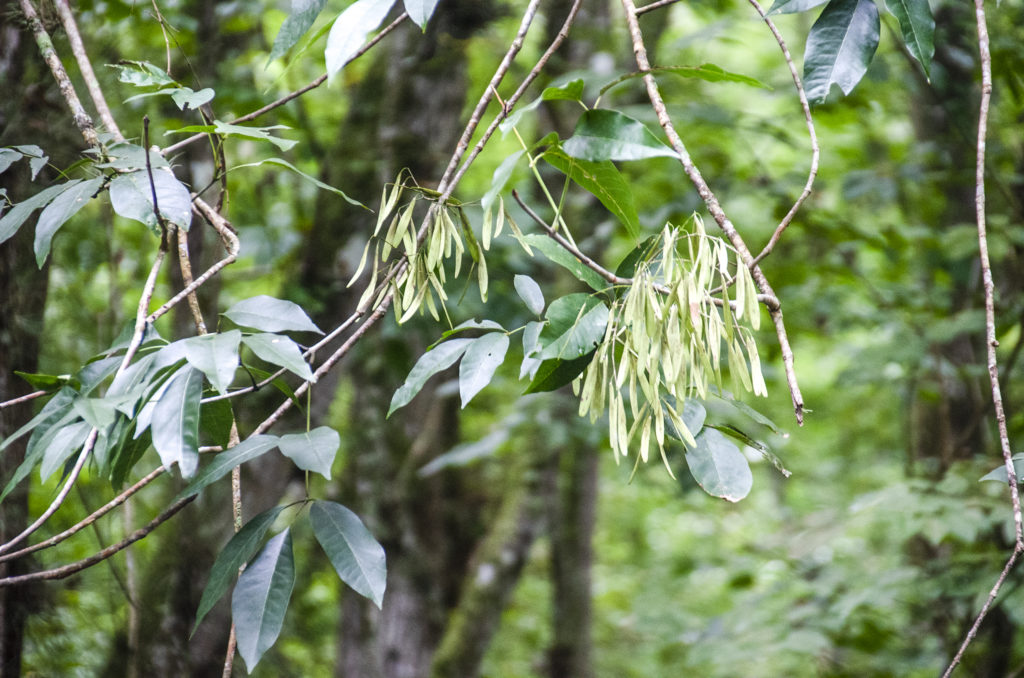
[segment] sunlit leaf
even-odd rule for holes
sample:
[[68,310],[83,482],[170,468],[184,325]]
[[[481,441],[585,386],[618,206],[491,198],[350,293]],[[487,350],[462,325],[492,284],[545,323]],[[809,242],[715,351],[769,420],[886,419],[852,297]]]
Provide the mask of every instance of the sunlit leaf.
[[532,313],[539,316],[544,311],[545,305],[543,293],[539,285],[530,277],[525,275],[517,274],[514,278],[514,286],[517,293]]
[[863,76],[878,46],[880,22],[878,10],[873,0],[831,0],[812,27],[807,40],[804,63],[804,83],[808,99],[813,102],[824,102],[833,84],[839,85],[844,94],[849,94]]
[[829,1],[830,0],[776,0],[769,9],[768,14],[775,14],[796,13],[805,11],[816,7]]
[[239,326],[267,332],[296,331],[309,331],[323,334],[301,307],[290,301],[278,299],[265,295],[259,295],[239,302],[223,313],[226,317]]
[[278,446],[281,453],[292,460],[300,469],[319,473],[329,480],[331,479],[331,467],[340,446],[340,436],[333,428],[322,426],[307,432],[283,435],[279,438]]
[[472,398],[490,382],[496,370],[503,361],[509,345],[509,336],[503,332],[492,332],[473,340],[467,349],[460,365],[460,375],[459,379],[461,402],[463,408],[469,403]]
[[402,386],[397,390],[392,399],[388,413],[388,417],[396,410],[410,402],[423,387],[430,377],[451,366],[461,357],[473,340],[464,338],[450,340],[439,345],[422,355],[410,372]]
[[265,652],[275,643],[281,630],[294,584],[295,578],[292,544],[289,530],[286,529],[269,540],[256,558],[239,577],[232,596],[232,619],[235,625],[238,651],[251,672]]
[[404,0],[405,11],[409,14],[410,19],[424,30],[428,21],[434,12],[439,0]]
[[394,4],[394,0],[358,0],[343,11],[334,22],[328,34],[325,55],[327,74],[332,77],[345,66],[348,61],[357,53],[366,40],[370,32],[376,29],[384,19]]
[[314,501],[310,511],[310,517],[315,536],[341,579],[356,592],[372,600],[379,608],[382,604],[386,585],[386,567],[385,552],[356,514],[340,504],[327,501]]
[[745,497],[752,487],[753,479],[748,461],[739,448],[718,431],[710,428],[705,428],[696,438],[697,445],[695,449],[687,451],[685,457],[691,473],[697,482],[708,494],[725,499],[731,502],[737,502]]
[[606,109],[594,109],[584,112],[577,124],[572,137],[564,142],[563,149],[567,155],[589,161],[598,162],[609,160],[620,161],[638,160],[656,157],[676,157],[675,151],[663,143],[641,122],[617,111]]

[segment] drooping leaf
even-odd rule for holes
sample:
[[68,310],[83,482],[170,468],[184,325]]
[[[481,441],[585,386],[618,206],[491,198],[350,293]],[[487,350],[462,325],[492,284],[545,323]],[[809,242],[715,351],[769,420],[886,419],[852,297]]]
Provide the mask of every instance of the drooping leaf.
[[560,245],[545,235],[537,234],[527,234],[521,238],[527,245],[541,252],[546,258],[570,271],[576,278],[596,291],[602,291],[611,285],[607,281]]
[[265,295],[260,295],[238,302],[223,314],[239,326],[267,332],[296,331],[309,331],[323,334],[301,307],[290,301],[278,299]]
[[49,253],[51,241],[58,229],[80,210],[105,181],[102,177],[92,179],[78,183],[64,191],[45,207],[40,214],[36,227],[34,249],[38,266],[41,268]]
[[264,127],[256,127],[233,124],[215,120],[213,125],[192,125],[170,130],[165,134],[190,133],[214,134],[226,137],[235,137],[269,142],[275,145],[282,151],[288,151],[299,142],[295,140],[286,139],[272,135],[271,131],[279,129],[290,129],[285,125],[275,125]]
[[424,30],[428,21],[433,13],[439,0],[404,0],[405,11],[409,14],[410,19]]
[[[1003,464],[989,472],[979,480],[979,482],[992,481],[1008,484],[1008,476],[1005,464]],[[1012,460],[1014,464],[1014,470],[1019,484],[1024,482],[1024,453],[1019,453],[1012,456]]]
[[878,10],[873,0],[831,0],[812,27],[807,39],[804,64],[804,82],[808,99],[812,102],[824,102],[833,84],[839,85],[844,94],[849,94],[863,76],[878,46],[880,22]]
[[641,122],[617,111],[606,109],[592,109],[583,113],[577,124],[572,137],[564,142],[563,149],[567,155],[587,161],[598,162],[609,160],[618,161],[638,160],[655,157],[676,157],[675,151],[663,143]]
[[44,449],[40,466],[40,478],[44,482],[72,456],[81,448],[92,429],[91,425],[83,421],[78,421],[59,428]]
[[15,162],[21,159],[24,156],[19,152],[10,148],[0,148],[0,173],[4,172]]
[[213,461],[203,467],[187,486],[179,493],[175,500],[198,494],[201,490],[219,479],[236,467],[258,457],[277,446],[279,437],[271,435],[253,435],[231,448],[215,455]]
[[288,169],[323,190],[331,192],[339,196],[350,204],[370,210],[366,205],[352,198],[339,189],[323,182],[315,177],[303,172],[287,161],[280,158],[267,158],[260,161],[235,166],[231,169],[239,169],[247,167],[254,167],[261,166],[266,164],[279,166]]
[[904,42],[911,55],[921,63],[926,75],[930,75],[930,66],[934,51],[934,41],[935,23],[928,0],[886,0],[886,7],[898,20]]
[[168,169],[152,169],[152,187],[150,181],[150,171],[140,170],[126,174],[121,174],[114,178],[109,187],[111,203],[116,213],[123,217],[138,221],[154,229],[159,225],[153,207],[153,187],[155,186],[160,215],[166,220],[187,230],[191,223],[191,197],[187,188]]
[[324,7],[326,0],[292,0],[290,13],[283,23],[276,36],[266,65],[282,56],[309,30]]
[[571,360],[555,359],[546,360],[541,363],[524,394],[552,391],[562,387],[570,383],[583,372],[593,359],[595,350],[586,355]]
[[429,378],[454,364],[462,355],[473,340],[461,338],[451,340],[440,344],[421,356],[410,372],[402,386],[394,394],[388,412],[388,417],[396,410],[411,401],[419,392]]
[[806,11],[829,1],[830,0],[776,0],[768,11],[768,15],[775,14],[796,13]]
[[528,323],[523,330],[523,353],[524,357],[521,365],[519,378],[522,379],[529,374],[533,378],[542,361],[533,356],[534,352],[540,349],[539,337],[546,323],[543,322],[533,321]]
[[269,540],[256,558],[239,577],[232,596],[232,619],[235,625],[238,651],[251,672],[265,652],[274,644],[281,630],[294,584],[295,577],[292,545],[289,528]]
[[370,32],[376,29],[384,19],[394,3],[394,0],[358,0],[343,11],[333,23],[328,36],[325,52],[326,68],[329,79],[341,70],[362,46]]
[[539,285],[530,277],[525,275],[517,274],[514,278],[514,286],[517,293],[532,313],[538,316],[544,311],[545,303],[543,293]]
[[238,569],[249,561],[258,548],[264,536],[285,506],[277,506],[263,512],[250,520],[231,538],[218,555],[212,567],[197,610],[195,623],[192,630],[193,636],[201,621],[227,591],[238,574]]
[[608,318],[608,308],[596,296],[580,293],[560,297],[551,303],[546,314],[548,323],[542,331],[539,341],[543,347],[538,357],[543,360],[554,359],[569,360],[578,358],[593,351],[604,336]]
[[331,479],[331,467],[340,446],[340,436],[333,428],[322,426],[310,431],[296,434],[288,434],[280,437],[278,446],[282,454],[292,460],[300,469],[319,473],[329,480]]
[[731,442],[720,432],[711,428],[705,428],[696,438],[697,445],[695,449],[687,451],[685,459],[694,478],[704,491],[712,496],[719,497],[731,502],[738,502],[748,494],[752,486],[753,478],[747,459],[736,445]]
[[110,483],[115,490],[122,487],[126,481],[130,472],[153,443],[150,431],[146,431],[140,436],[136,438],[130,435],[130,430],[126,430],[124,438],[120,445],[112,450],[112,454],[108,462]]
[[385,552],[356,514],[340,504],[327,501],[314,501],[310,511],[311,521],[316,538],[325,552],[342,581],[358,593],[371,600],[380,608],[382,604],[386,585],[386,567]]
[[47,205],[65,191],[80,183],[80,179],[71,181],[49,187],[15,205],[0,217],[0,243],[4,242],[14,235],[23,223],[31,216],[34,211]]
[[79,396],[72,389],[65,387],[60,390],[43,407],[38,414],[0,443],[0,454],[13,443],[25,435],[31,433],[24,460],[18,466],[0,495],[0,502],[24,479],[39,462],[46,445],[34,444],[47,434],[56,432],[59,427],[71,422],[77,415],[72,412],[73,402]]
[[169,469],[173,463],[177,462],[183,478],[191,478],[195,473],[198,463],[198,439],[200,404],[202,393],[203,373],[190,366],[177,372],[170,380],[153,409],[151,428],[154,447],[159,455],[165,468]]
[[460,365],[460,376],[459,380],[460,388],[461,406],[464,408],[476,394],[490,382],[496,370],[503,361],[509,345],[509,336],[503,332],[492,332],[473,340],[467,349]]
[[245,336],[243,342],[260,358],[270,363],[287,369],[307,381],[315,383],[316,379],[309,365],[305,361],[298,345],[290,338],[284,335],[268,333]]
[[640,235],[640,225],[633,194],[628,183],[611,160],[596,162],[571,157],[556,147],[550,147],[543,155],[544,160],[567,176],[578,185],[592,194],[615,216],[622,222],[631,238],[638,239]]
[[188,338],[184,342],[185,357],[193,367],[203,372],[212,385],[222,394],[226,394],[238,368],[239,350],[242,333],[236,329],[226,332],[210,334]]

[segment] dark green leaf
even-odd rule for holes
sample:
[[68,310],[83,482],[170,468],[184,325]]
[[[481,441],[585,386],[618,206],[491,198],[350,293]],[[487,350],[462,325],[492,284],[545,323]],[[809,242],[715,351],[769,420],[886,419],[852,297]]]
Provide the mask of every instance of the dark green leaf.
[[386,565],[384,549],[373,537],[356,514],[340,504],[326,501],[315,501],[309,512],[315,536],[327,555],[342,581],[358,593],[368,598],[381,608],[386,585]]
[[752,486],[753,478],[746,458],[737,446],[731,442],[721,433],[715,429],[705,428],[696,438],[697,445],[695,449],[687,451],[685,458],[691,473],[697,482],[708,494],[725,499],[731,502],[738,502],[748,494]]
[[253,518],[247,523],[231,538],[218,555],[212,567],[196,613],[196,619],[192,632],[193,636],[201,621],[227,591],[238,574],[239,568],[248,562],[256,551],[264,536],[285,506],[277,506],[266,511]]
[[542,360],[557,359],[565,360],[577,358],[593,351],[603,338],[608,321],[608,308],[596,296],[580,293],[563,296],[551,303],[546,314],[548,322],[542,331],[540,338],[542,349],[537,357]]
[[539,316],[543,313],[545,306],[545,302],[542,290],[538,284],[530,277],[525,275],[517,274],[514,278],[514,286],[517,293],[532,313]]
[[434,12],[439,0],[404,0],[404,7],[411,20],[418,25],[425,31],[426,24]]
[[75,389],[75,380],[69,375],[30,374],[15,370],[14,373],[31,385],[33,389],[45,391],[56,391],[65,385],[69,385]]
[[[689,398],[684,401],[682,410],[676,409],[677,413],[693,438],[695,439],[701,431],[704,426],[706,418],[706,410],[701,402],[693,398]],[[686,440],[683,436],[677,429],[671,418],[666,417],[665,422],[665,428],[666,434],[680,441]],[[670,396],[667,396],[673,401],[676,400]],[[676,408],[678,403],[673,403]]]
[[36,210],[45,206],[65,191],[80,183],[80,179],[52,186],[15,205],[0,218],[0,243],[4,242],[14,235],[20,227],[32,214]]
[[[187,230],[191,223],[191,197],[187,188],[167,169],[154,169],[151,174],[148,170],[141,170],[116,176],[109,187],[111,203],[116,213],[123,217],[138,221],[152,228],[157,228],[158,223],[153,206],[153,187],[155,186],[160,215],[166,220]],[[149,180],[152,173],[152,186]]]
[[528,394],[555,390],[570,383],[585,370],[594,357],[594,351],[584,356],[571,360],[552,359],[543,361],[538,369],[530,385],[524,393]]
[[388,417],[397,409],[407,404],[419,392],[430,377],[449,367],[459,359],[473,340],[464,338],[450,340],[439,345],[422,355],[410,372],[402,386],[394,393],[388,412]]
[[226,394],[238,368],[239,356],[239,347],[242,335],[237,329],[226,332],[196,336],[183,341],[185,357],[193,367],[203,372],[212,385],[222,394]]
[[58,229],[83,207],[104,182],[104,177],[100,177],[78,183],[62,192],[44,208],[39,217],[36,227],[34,249],[36,255],[37,265],[41,268],[49,253],[52,238]]
[[608,288],[610,284],[598,274],[550,238],[540,234],[528,234],[523,236],[523,240],[532,248],[536,249],[547,258],[553,262],[562,266],[568,270],[579,280],[597,291],[602,291]]
[[631,238],[636,239],[640,238],[640,225],[633,194],[628,183],[611,160],[593,162],[571,157],[558,148],[551,147],[543,155],[544,160],[560,171],[581,187],[593,195],[615,216],[622,222]]
[[204,488],[220,479],[234,468],[258,457],[277,446],[278,440],[277,436],[267,435],[255,435],[248,438],[237,445],[223,452],[216,454],[212,462],[202,468],[192,481],[179,493],[175,500],[198,494]]
[[[277,378],[268,383],[290,399],[299,412],[303,412],[303,403],[299,401],[290,385],[283,378]],[[270,372],[249,365],[245,365],[245,370],[250,373],[256,380],[263,381],[267,379],[271,376]]]
[[831,0],[811,29],[807,41],[804,64],[804,83],[808,99],[813,102],[823,102],[834,84],[838,84],[845,95],[849,94],[863,76],[878,46],[880,21],[877,7],[872,0]]
[[319,473],[329,480],[331,479],[331,467],[340,446],[340,436],[333,428],[322,426],[311,431],[295,434],[289,434],[281,436],[278,443],[279,450],[287,457],[291,459],[300,469]]
[[198,439],[199,417],[203,378],[201,371],[188,367],[177,372],[167,383],[153,409],[151,425],[153,444],[165,468],[170,469],[172,464],[177,463],[183,478],[193,477],[198,464]]
[[230,433],[234,419],[233,411],[230,399],[220,399],[201,404],[200,421],[200,430],[211,439],[212,444],[227,448],[230,438]]
[[465,408],[472,398],[490,382],[496,370],[503,361],[509,345],[509,336],[503,332],[492,332],[473,340],[467,349],[460,365],[460,375],[459,380],[460,388],[461,406]]
[[886,0],[886,7],[898,19],[903,39],[911,55],[921,63],[926,75],[930,75],[930,66],[934,51],[934,41],[935,23],[928,0]]
[[147,430],[137,438],[127,434],[131,431],[126,430],[122,442],[117,446],[112,448],[112,454],[108,461],[110,470],[110,479],[112,487],[116,489],[120,488],[126,481],[130,472],[142,457],[152,444],[151,432]]
[[316,379],[311,369],[304,359],[301,351],[297,344],[290,338],[284,335],[264,333],[244,337],[243,342],[260,358],[268,362],[285,368],[307,381],[315,383]]
[[271,52],[267,61],[267,66],[272,61],[282,56],[309,30],[324,7],[326,0],[292,0],[290,13],[283,23],[274,41]]
[[251,672],[265,652],[274,644],[281,630],[294,584],[295,578],[292,544],[289,529],[285,530],[270,539],[256,558],[239,577],[232,596],[232,618],[235,625],[238,651]]
[[334,22],[328,35],[325,53],[327,76],[332,77],[345,66],[350,59],[359,51],[371,31],[375,30],[385,18],[395,0],[358,0],[343,11]]
[[599,162],[608,160],[621,161],[638,160],[655,157],[676,157],[675,151],[661,142],[643,123],[617,111],[606,109],[594,109],[584,112],[577,124],[572,137],[564,142],[563,149],[567,155],[584,160]]
[[263,295],[258,295],[235,304],[223,314],[239,326],[267,332],[296,331],[310,331],[320,334],[324,334],[310,319],[303,309],[295,303]]

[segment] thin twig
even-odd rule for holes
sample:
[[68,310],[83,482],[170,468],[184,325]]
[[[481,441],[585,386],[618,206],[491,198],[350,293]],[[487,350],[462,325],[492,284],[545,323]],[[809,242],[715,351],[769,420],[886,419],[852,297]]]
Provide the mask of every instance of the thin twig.
[[[179,267],[185,288],[192,286],[194,282],[188,245],[188,233],[183,229],[177,228],[177,240]],[[207,329],[195,290],[187,295],[188,304],[198,336],[207,335]]]
[[[742,237],[724,212],[713,192],[690,157],[672,122],[653,75],[646,73],[643,77],[651,104],[685,172],[697,190],[713,218],[728,238],[744,263],[750,268],[752,276],[763,294],[777,298],[767,279],[754,259]],[[770,311],[779,342],[786,376],[796,419],[799,425],[803,424],[804,405],[794,369],[794,358],[783,321],[781,306]],[[622,0],[636,60],[639,70],[649,72],[650,66],[646,49],[636,15],[636,8],[633,0]]]
[[[292,92],[254,111],[233,120],[228,124],[238,124],[250,121],[259,117],[322,85],[328,78],[328,74],[322,74],[307,85]],[[404,12],[391,23],[363,45],[356,53],[345,62],[346,66],[364,54],[371,49],[396,28],[409,16]],[[190,144],[202,139],[207,135],[199,133],[185,139],[163,149],[162,154],[170,155]]]
[[989,38],[983,0],[975,0],[975,8],[982,80],[976,152],[975,198],[979,253],[985,301],[987,364],[1001,450],[1008,478],[1015,530],[1015,543],[1013,551],[982,608],[942,677],[949,677],[961,660],[966,650],[975,637],[996,596],[1020,554],[1024,552],[1024,534],[1017,477],[1013,460],[1002,399],[996,350],[998,346],[996,334],[994,299],[994,285],[987,243],[985,177],[985,166],[987,127],[992,89],[991,56]]
[[812,151],[810,167],[805,185],[800,195],[774,231],[769,241],[764,248],[753,260],[755,264],[765,258],[774,248],[782,234],[791,222],[802,205],[811,192],[819,167],[820,150],[809,104],[803,84],[784,39],[772,20],[764,11],[758,0],[748,0],[762,18],[775,38],[782,52],[792,77],[800,101],[808,131]]
[[103,561],[145,537],[161,524],[172,517],[194,499],[196,494],[180,499],[146,525],[119,542],[108,547],[88,557],[61,567],[12,577],[0,578],[0,587],[16,586],[34,581],[63,579]]
[[636,9],[636,15],[640,16],[648,12],[663,8],[674,4],[680,0],[659,0],[657,1]]
[[0,409],[2,409],[20,404],[47,395],[49,391],[40,390],[6,401],[0,403]]

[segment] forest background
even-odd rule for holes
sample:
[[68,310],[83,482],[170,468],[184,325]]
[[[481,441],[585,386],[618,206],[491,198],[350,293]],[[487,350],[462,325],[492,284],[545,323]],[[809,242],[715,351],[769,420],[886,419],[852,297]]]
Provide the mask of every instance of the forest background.
[[[975,160],[982,72],[973,6],[933,1],[935,53],[925,72],[894,16],[882,10],[880,45],[860,83],[845,97],[836,89],[812,110],[820,156],[813,191],[761,267],[783,307],[806,412],[798,427],[776,336],[767,321],[754,334],[769,396],[734,395],[761,415],[717,401],[708,415],[751,436],[744,450],[754,487],[736,503],[708,496],[688,472],[682,444],[638,466],[613,454],[606,422],[580,418],[570,388],[522,396],[526,383],[510,359],[467,406],[453,367],[386,419],[394,393],[448,325],[419,314],[399,325],[390,313],[284,414],[278,432],[335,430],[337,453],[316,473],[275,452],[245,464],[241,477],[243,522],[296,501],[267,534],[279,532],[310,496],[351,508],[387,555],[387,588],[354,592],[343,584],[315,521],[295,521],[287,535],[298,577],[277,636],[258,628],[255,675],[350,676],[935,676],[949,664],[1015,545],[1014,524],[1006,482],[978,482],[1003,462],[986,365],[985,297],[975,218]],[[347,287],[395,178],[412,176],[429,202],[472,111],[521,24],[529,3],[494,0],[442,0],[423,29],[391,10],[380,42],[325,83],[258,118],[259,131],[214,133],[168,154],[178,179],[195,192],[214,183],[226,162],[228,192],[219,207],[242,243],[237,260],[198,289],[197,305],[211,332],[246,325],[217,315],[258,294],[291,300],[328,332],[356,310],[363,288]],[[215,559],[233,534],[232,490],[226,474],[143,540],[65,579],[3,587],[2,675],[222,675],[231,627],[231,596],[223,597],[192,632]],[[638,17],[653,64],[685,67],[657,79],[677,128],[704,176],[754,252],[767,243],[805,185],[813,156],[800,103],[776,40],[747,3],[670,2]],[[167,94],[140,61],[154,64],[195,96],[212,87],[210,119],[230,121],[320,78],[330,22],[350,3],[331,1],[291,51],[275,50],[289,3],[180,1],[163,3],[77,2],[72,14],[125,138],[168,148],[186,136],[167,132],[205,122]],[[611,269],[648,237],[702,212],[709,234],[716,226],[677,161],[663,156],[617,164],[635,205],[637,233],[551,162],[502,171],[503,160],[552,131],[567,140],[603,85],[638,69],[620,2],[588,1],[519,107],[553,86],[552,95],[490,141],[455,191],[479,239],[483,239],[482,203],[501,195],[510,220],[543,240],[524,204],[555,220],[544,191],[552,193],[581,250]],[[130,329],[165,225],[146,228],[98,198],[65,224],[38,266],[31,223],[0,245],[0,402],[43,390],[46,395],[0,409],[0,436],[11,436],[69,379],[14,375],[73,375]],[[1020,438],[1024,333],[1024,136],[1024,8],[1016,0],[989,7],[993,82],[987,153],[989,252],[996,289],[995,328],[1009,441]],[[0,147],[40,147],[49,160],[34,166],[30,150],[0,174],[7,202],[19,203],[80,169],[84,142],[18,1],[0,10]],[[530,257],[506,229],[486,253],[490,292],[483,303],[473,273],[449,284],[451,322],[489,318],[511,327],[536,319],[515,275],[530,275],[547,301],[588,289],[572,274],[541,255]],[[5,578],[60,567],[118,542],[177,502],[186,484],[175,469],[60,545],[5,563]],[[1024,674],[1024,591],[1014,570],[964,658],[963,675],[1010,676]],[[44,483],[35,469],[0,504],[5,542],[48,509],[71,468],[64,456]],[[91,463],[33,542],[79,524],[124,489]],[[573,3],[544,0],[498,95],[507,99],[559,33]],[[243,439],[302,383],[292,374],[247,395],[233,410]],[[601,92],[602,102],[664,137],[637,76]],[[43,2],[38,17],[82,97],[86,96],[59,3]],[[196,218],[186,240],[196,276],[223,258],[222,235]],[[773,16],[798,65],[819,10]],[[195,314],[182,302],[155,325],[168,341],[196,335]],[[184,287],[176,244],[156,280],[153,309]],[[0,466],[6,486],[32,441],[7,439]],[[143,446],[119,481],[136,482],[164,458]],[[228,375],[235,390],[265,377],[255,368]],[[204,407],[203,444],[218,450],[212,425]],[[251,346],[242,361],[269,368]],[[483,126],[502,111],[492,100]],[[219,184],[204,199],[217,205]]]

